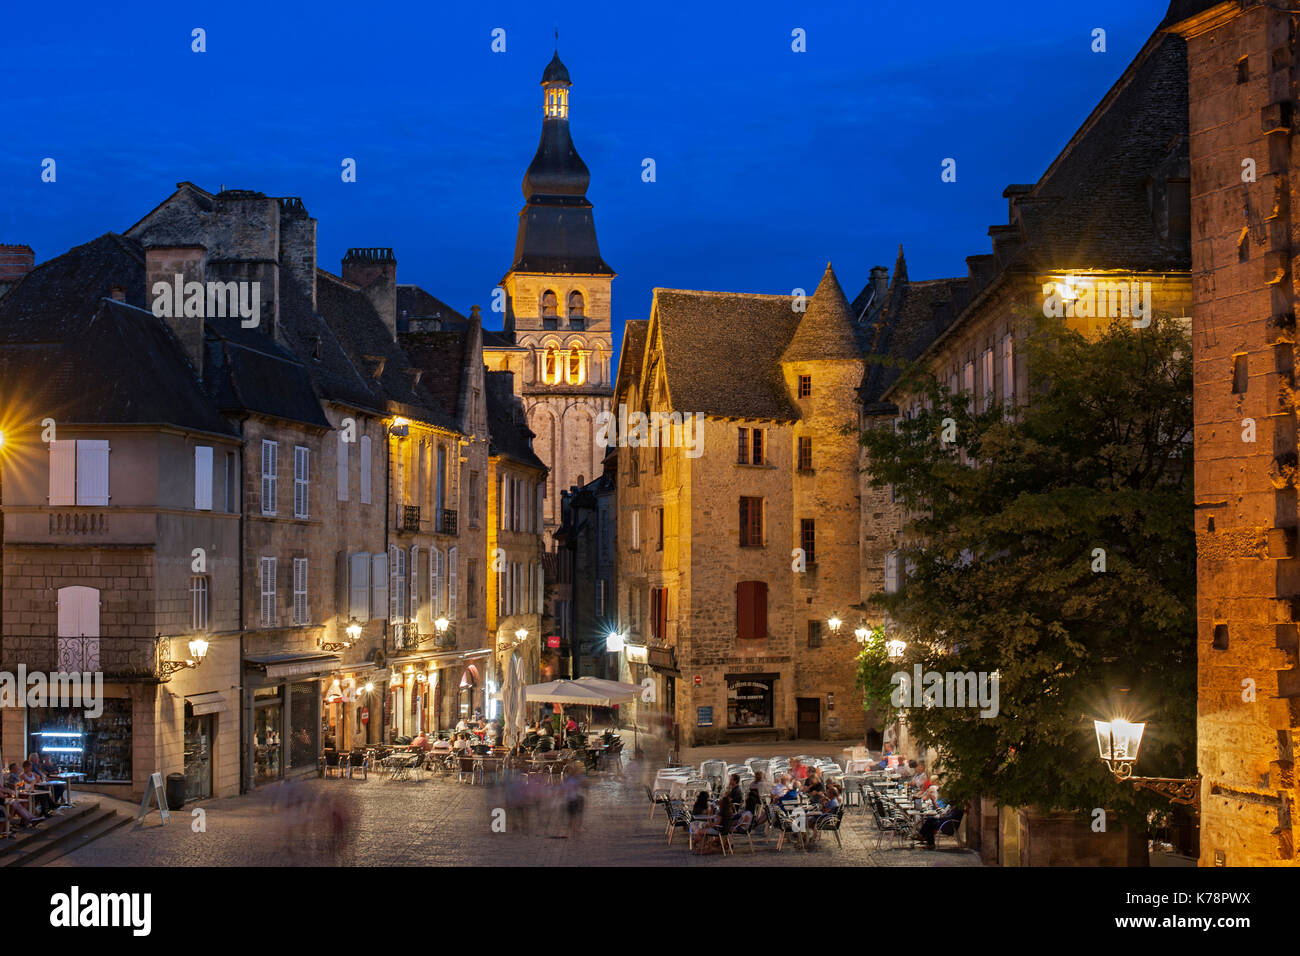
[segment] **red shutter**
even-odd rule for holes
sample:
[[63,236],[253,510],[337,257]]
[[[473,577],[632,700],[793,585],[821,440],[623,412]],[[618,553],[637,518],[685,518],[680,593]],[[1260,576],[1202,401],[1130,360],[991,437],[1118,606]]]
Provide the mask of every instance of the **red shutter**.
[[754,634],[754,605],[753,594],[755,582],[744,581],[737,584],[736,592],[737,638],[743,640],[753,639]]
[[767,584],[763,582],[753,582],[753,635],[755,639],[767,639]]

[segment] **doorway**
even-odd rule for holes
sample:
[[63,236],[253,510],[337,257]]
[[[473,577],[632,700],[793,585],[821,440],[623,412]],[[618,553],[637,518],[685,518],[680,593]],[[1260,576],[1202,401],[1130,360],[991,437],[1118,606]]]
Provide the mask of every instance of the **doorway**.
[[799,739],[820,739],[821,735],[820,725],[821,709],[821,703],[820,698],[807,698],[801,697],[796,699],[797,713],[797,735]]

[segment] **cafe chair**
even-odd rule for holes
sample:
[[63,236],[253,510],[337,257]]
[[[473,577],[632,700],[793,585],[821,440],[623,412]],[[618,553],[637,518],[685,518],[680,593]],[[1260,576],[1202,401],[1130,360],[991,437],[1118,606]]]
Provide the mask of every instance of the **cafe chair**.
[[343,767],[341,760],[341,755],[336,751],[332,750],[323,751],[322,757],[323,775],[327,779],[333,775],[341,779]]
[[668,791],[661,789],[653,789],[648,785],[644,787],[650,806],[650,817],[652,820],[658,804],[668,804],[672,797]]
[[690,811],[683,801],[673,800],[665,805],[665,810],[667,817],[667,825],[666,832],[669,846],[677,829],[686,829],[688,836],[688,847],[691,837],[691,825],[693,821]]
[[352,751],[347,757],[347,765],[346,767],[348,776],[351,780],[359,771],[363,779],[367,779],[367,773],[369,765],[367,754],[363,751]]
[[842,805],[832,813],[826,813],[819,817],[813,827],[813,836],[815,840],[823,832],[833,832],[838,848],[842,849],[842,841],[840,835],[840,830],[845,809]]
[[955,848],[960,849],[961,845],[960,839],[958,833],[961,821],[950,819],[943,822],[937,830],[935,835],[936,845],[940,835],[950,837],[954,840]]

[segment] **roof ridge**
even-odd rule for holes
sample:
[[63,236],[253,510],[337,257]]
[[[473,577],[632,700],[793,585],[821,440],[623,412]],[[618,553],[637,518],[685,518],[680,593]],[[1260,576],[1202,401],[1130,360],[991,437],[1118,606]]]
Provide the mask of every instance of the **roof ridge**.
[[[773,294],[738,292],[732,292],[720,290],[700,290],[674,289],[657,287],[652,290],[652,295],[660,292],[693,295],[738,297],[772,299],[791,299],[795,296],[788,294]],[[624,320],[628,321],[650,321],[648,320]]]

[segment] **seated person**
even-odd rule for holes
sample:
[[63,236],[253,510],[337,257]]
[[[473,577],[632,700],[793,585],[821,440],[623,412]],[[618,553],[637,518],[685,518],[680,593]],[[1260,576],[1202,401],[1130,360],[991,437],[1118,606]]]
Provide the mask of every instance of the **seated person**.
[[950,821],[959,824],[963,816],[963,811],[960,806],[952,805],[939,815],[926,817],[921,823],[919,830],[919,841],[927,849],[935,849],[935,837],[941,826]]
[[829,814],[834,813],[841,807],[841,792],[840,788],[833,784],[827,786],[820,805],[822,811]]
[[704,816],[710,814],[710,796],[708,790],[700,790],[691,809],[691,815],[694,817]]
[[729,778],[726,794],[727,798],[732,802],[733,806],[739,806],[743,804],[744,798],[740,784],[740,778],[739,774],[732,773]]
[[[41,776],[33,770],[31,761],[24,761],[22,765],[22,771],[19,775],[20,786],[16,789],[23,790],[34,790],[42,784]],[[38,793],[35,798],[35,802],[38,812],[43,816],[49,816],[53,809],[50,793]]]
[[431,749],[436,753],[443,754],[451,753],[452,747],[452,743],[440,734],[438,739],[432,743]]
[[457,734],[452,747],[454,752],[462,755],[470,752],[470,747],[469,734],[466,732],[461,732]]
[[891,743],[885,743],[880,761],[875,764],[876,769],[883,770],[889,769],[893,765],[897,763],[897,756],[894,750],[894,745]]
[[538,738],[535,748],[536,752],[541,753],[551,752],[555,750],[555,745],[553,737],[548,734],[544,734]]
[[774,801],[781,802],[797,802],[798,798],[798,791],[794,785],[790,774],[784,772],[780,778],[779,782],[772,788],[771,796]]
[[930,788],[932,782],[929,776],[923,761],[917,761],[915,771],[910,782],[922,793]]
[[421,731],[412,739],[410,747],[424,751],[429,750],[431,746],[426,732]]
[[808,776],[804,783],[803,791],[811,797],[819,799],[826,789],[825,783],[822,777],[821,771],[817,768],[813,768],[808,771]]
[[763,771],[755,771],[753,780],[750,785],[749,789],[751,793],[756,792],[761,795],[764,790],[765,783]]
[[24,803],[19,801],[17,790],[8,786],[0,785],[0,798],[14,801],[8,804],[8,811],[11,817],[15,817],[20,820],[25,828],[34,829],[39,825],[39,819],[27,809]]

